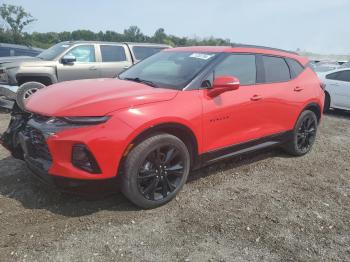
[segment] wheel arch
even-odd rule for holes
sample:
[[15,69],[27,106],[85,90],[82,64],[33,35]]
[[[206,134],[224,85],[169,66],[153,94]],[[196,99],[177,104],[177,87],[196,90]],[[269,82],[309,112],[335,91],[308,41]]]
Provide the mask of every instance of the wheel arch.
[[19,86],[27,82],[38,82],[43,84],[46,86],[48,86],[52,84],[57,82],[57,78],[56,80],[51,74],[18,74],[17,73],[16,78],[18,85]]
[[[126,157],[130,149],[139,143],[152,136],[161,133],[165,133],[176,136],[178,138],[186,145],[189,151],[191,158],[191,167],[197,166],[199,164],[198,141],[196,136],[192,129],[185,125],[180,123],[172,122],[162,123],[155,125],[143,130],[135,136],[129,144],[124,153],[124,157]],[[132,147],[129,146],[132,145]]]
[[303,109],[299,115],[300,117],[300,114],[306,110],[310,110],[310,111],[314,112],[317,118],[317,122],[319,123],[322,116],[322,112],[321,107],[320,105],[314,102],[307,104]]

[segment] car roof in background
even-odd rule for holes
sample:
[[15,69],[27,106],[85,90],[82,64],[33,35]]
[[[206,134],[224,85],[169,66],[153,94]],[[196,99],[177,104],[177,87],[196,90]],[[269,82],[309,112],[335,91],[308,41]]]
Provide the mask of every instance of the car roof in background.
[[69,45],[78,44],[82,44],[86,43],[91,44],[125,44],[137,46],[150,46],[165,47],[171,47],[170,45],[153,43],[147,43],[129,42],[118,42],[100,41],[89,41],[81,40],[77,40],[75,41],[64,41],[59,43],[64,44],[71,44]]
[[235,44],[231,46],[200,46],[180,47],[176,47],[165,51],[174,52],[172,51],[195,52],[211,52],[222,53],[227,52],[248,53],[254,53],[270,55],[292,58],[296,60],[305,66],[309,61],[307,58],[303,57],[298,54],[294,52],[268,47],[248,45],[237,45]]
[[31,50],[43,51],[43,49],[29,46],[14,44],[4,43],[0,43],[0,49],[1,47],[6,48],[17,48]]

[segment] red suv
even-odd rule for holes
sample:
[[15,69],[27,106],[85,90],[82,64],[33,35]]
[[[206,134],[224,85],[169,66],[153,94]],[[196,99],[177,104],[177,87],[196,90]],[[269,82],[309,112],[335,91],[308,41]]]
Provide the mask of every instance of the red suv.
[[300,156],[310,151],[315,140],[317,128],[323,112],[324,92],[318,78],[309,66],[307,60],[294,53],[272,48],[242,45],[234,45],[230,47],[190,47],[167,49],[137,64],[119,75],[118,79],[83,80],[60,83],[41,90],[27,100],[27,112],[14,111],[10,126],[2,137],[2,143],[15,157],[23,158],[33,172],[57,182],[60,176],[70,180],[71,185],[83,180],[104,180],[114,178],[127,198],[142,208],[152,208],[163,204],[174,198],[186,181],[190,170],[229,157],[267,147],[280,145],[292,155]]

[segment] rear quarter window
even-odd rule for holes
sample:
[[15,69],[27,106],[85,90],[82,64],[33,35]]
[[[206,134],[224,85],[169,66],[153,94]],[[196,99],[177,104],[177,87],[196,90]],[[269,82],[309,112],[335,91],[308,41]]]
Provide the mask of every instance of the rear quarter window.
[[304,68],[299,62],[293,59],[287,58],[286,57],[286,62],[287,62],[290,69],[291,77],[294,78],[298,76],[302,71],[303,73]]

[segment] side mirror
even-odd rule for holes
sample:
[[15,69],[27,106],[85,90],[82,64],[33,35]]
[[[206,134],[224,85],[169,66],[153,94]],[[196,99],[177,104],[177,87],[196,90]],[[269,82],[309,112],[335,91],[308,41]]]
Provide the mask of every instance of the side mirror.
[[62,58],[61,59],[61,63],[64,64],[74,64],[72,63],[76,62],[76,57],[71,55],[66,55]]
[[219,76],[214,79],[213,86],[209,89],[208,90],[208,95],[212,97],[214,97],[222,93],[230,91],[236,90],[239,88],[240,84],[239,79],[235,77],[231,76]]

